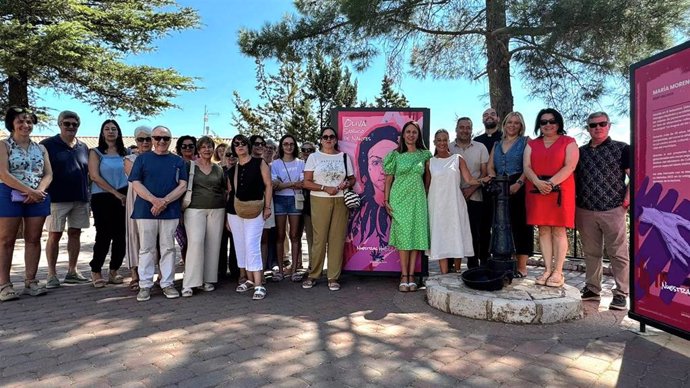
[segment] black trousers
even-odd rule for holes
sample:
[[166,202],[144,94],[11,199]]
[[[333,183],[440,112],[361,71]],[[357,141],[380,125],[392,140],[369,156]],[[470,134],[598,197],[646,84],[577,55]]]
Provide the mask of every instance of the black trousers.
[[239,269],[237,263],[237,259],[232,235],[223,224],[223,233],[221,241],[221,245],[218,264],[218,274],[222,277],[228,276],[228,270],[230,273],[229,277],[232,279],[239,279]]
[[[91,195],[91,205],[96,231],[95,243],[93,249],[93,258],[89,263],[92,272],[100,273],[104,264],[107,255],[110,250],[111,254],[109,268],[111,270],[117,270],[121,267],[126,251],[126,223],[125,206],[118,198],[109,193],[99,193]],[[127,195],[127,187],[118,190],[122,195]]]
[[[470,223],[470,228],[472,235],[472,242],[475,255],[468,258],[467,263],[468,268],[473,268],[486,265],[488,256],[488,249],[489,239],[482,235],[484,226],[484,202],[467,200],[468,215]],[[487,252],[486,254],[482,254],[482,252]]]

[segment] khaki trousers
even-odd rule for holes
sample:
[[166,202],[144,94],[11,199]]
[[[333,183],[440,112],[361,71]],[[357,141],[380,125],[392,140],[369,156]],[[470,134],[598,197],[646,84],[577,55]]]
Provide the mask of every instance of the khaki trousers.
[[313,237],[312,256],[310,256],[310,266],[311,270],[308,276],[313,279],[319,279],[322,273],[326,251],[328,252],[327,259],[327,278],[330,280],[336,280],[340,277],[343,261],[343,253],[347,227],[349,211],[345,205],[342,197],[336,197],[328,198],[311,196],[311,215],[313,230]]
[[187,208],[184,212],[184,221],[187,233],[188,246],[183,281],[183,288],[190,288],[199,287],[206,283],[216,283],[218,276],[218,262],[221,240],[224,224],[225,208],[205,209]]
[[621,206],[607,211],[593,211],[580,208],[576,208],[576,225],[582,244],[586,267],[586,284],[588,289],[598,294],[601,290],[601,282],[603,270],[603,258],[604,248],[611,261],[611,268],[615,282],[614,295],[621,295],[627,297],[629,290],[629,255],[628,238],[626,228],[626,216],[627,210]]

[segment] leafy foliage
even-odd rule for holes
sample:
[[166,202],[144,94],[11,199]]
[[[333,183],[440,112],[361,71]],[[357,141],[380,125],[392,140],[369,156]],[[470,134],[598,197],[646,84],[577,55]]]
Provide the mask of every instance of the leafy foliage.
[[260,30],[242,30],[238,39],[242,52],[257,58],[277,57],[298,59],[318,49],[328,55],[345,58],[352,62],[357,70],[365,69],[376,55],[385,54],[390,74],[396,78],[409,63],[409,71],[416,77],[488,79],[491,103],[502,116],[513,108],[511,77],[519,76],[530,89],[530,96],[558,108],[571,119],[580,119],[606,95],[627,94],[628,83],[620,81],[626,77],[629,64],[671,46],[674,37],[687,36],[690,5],[687,0],[522,0],[438,0],[295,0],[297,15],[288,15],[277,23],[264,25]]
[[401,93],[396,92],[393,88],[394,80],[388,76],[384,76],[382,80],[381,86],[381,90],[380,95],[375,98],[375,107],[382,108],[388,107],[395,108],[404,108],[409,107],[409,103],[406,97]]
[[0,99],[0,105],[33,105],[36,101],[35,90],[44,88],[69,95],[94,106],[97,111],[111,114],[119,110],[127,111],[135,118],[155,114],[174,105],[171,101],[180,91],[194,90],[193,79],[181,75],[173,69],[163,69],[150,66],[124,64],[127,55],[153,51],[155,40],[172,32],[197,27],[199,22],[197,13],[191,8],[179,7],[174,0],[9,0],[0,2]]

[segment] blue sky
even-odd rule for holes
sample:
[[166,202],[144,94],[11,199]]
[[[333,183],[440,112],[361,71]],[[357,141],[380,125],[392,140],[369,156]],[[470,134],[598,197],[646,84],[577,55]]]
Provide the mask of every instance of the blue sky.
[[[125,113],[114,117],[120,123],[125,135],[131,134],[137,125],[167,125],[176,137],[185,134],[197,136],[202,134],[204,106],[210,111],[208,127],[222,137],[230,137],[237,133],[231,125],[233,89],[239,91],[243,98],[257,102],[254,60],[240,53],[237,43],[237,32],[243,27],[257,29],[267,22],[274,22],[293,10],[292,2],[287,0],[178,0],[179,4],[197,9],[203,25],[198,29],[174,33],[156,43],[157,51],[128,58],[130,63],[176,68],[182,74],[199,78],[197,85],[199,90],[180,94],[174,101],[180,108],[167,110],[157,116],[134,122]],[[431,133],[440,128],[454,129],[455,119],[461,116],[473,117],[476,132],[481,131],[481,114],[488,106],[488,82],[485,78],[474,82],[463,80],[421,80],[408,76],[403,78],[397,86],[407,96],[411,106],[431,108]],[[43,91],[41,104],[52,108],[54,116],[66,108],[80,113],[82,124],[79,133],[84,136],[97,136],[101,124],[107,117],[94,112],[90,106],[52,91]],[[353,74],[358,80],[358,98],[372,101],[380,89],[380,82],[386,70],[381,56],[366,72]],[[519,80],[513,79],[514,109],[524,113],[529,134],[536,114],[544,102],[528,100]],[[613,117],[612,137],[622,140],[629,140],[629,122],[627,117]],[[44,132],[57,133],[57,126],[51,124]],[[580,130],[570,130],[571,135]],[[573,126],[579,123],[566,123]]]

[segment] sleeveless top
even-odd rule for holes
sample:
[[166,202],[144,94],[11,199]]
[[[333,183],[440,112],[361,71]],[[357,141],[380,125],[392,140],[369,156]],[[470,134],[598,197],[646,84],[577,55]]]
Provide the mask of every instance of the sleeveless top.
[[6,141],[9,146],[8,167],[9,173],[25,185],[33,189],[37,188],[44,174],[44,167],[45,165],[43,152],[38,144],[32,141],[30,142],[27,151],[18,145],[11,136]]
[[494,169],[498,175],[508,175],[521,174],[523,171],[523,156],[525,148],[527,144],[528,137],[524,136],[516,140],[514,144],[508,149],[508,152],[504,153],[502,147],[503,139],[495,143],[494,150]]
[[[226,207],[226,211],[231,214],[235,214],[234,205],[235,194],[239,200],[244,201],[261,200],[264,196],[265,187],[261,171],[262,158],[256,158],[252,157],[245,165],[240,165],[239,161],[233,167],[228,170],[226,175],[229,183],[232,189]],[[234,182],[234,175],[237,168],[238,170],[237,184],[239,186],[236,188]]]
[[[127,177],[124,172],[124,157],[119,155],[105,155],[97,148],[93,148],[99,157],[100,161],[99,166],[99,173],[102,178],[116,190],[122,189],[128,185]],[[95,183],[95,182],[91,182],[91,193],[94,194],[107,192]]]

